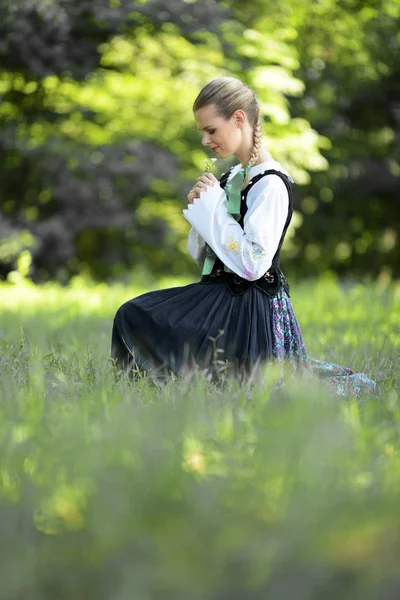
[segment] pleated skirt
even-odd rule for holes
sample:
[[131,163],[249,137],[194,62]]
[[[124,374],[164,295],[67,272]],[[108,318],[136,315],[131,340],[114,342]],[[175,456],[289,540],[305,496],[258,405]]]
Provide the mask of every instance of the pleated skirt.
[[326,381],[338,395],[360,397],[365,393],[375,392],[375,382],[362,373],[355,373],[350,368],[314,359],[308,355],[302,333],[295,315],[289,294],[282,288],[274,297],[270,297],[254,286],[241,295],[234,296],[223,282],[205,284],[197,283],[145,293],[124,303],[118,310],[114,319],[112,334],[111,356],[119,368],[147,372],[157,377],[164,377],[171,374],[181,376],[195,368],[217,370],[225,369],[232,375],[245,377],[266,361],[289,362],[294,369],[306,369],[315,376]]

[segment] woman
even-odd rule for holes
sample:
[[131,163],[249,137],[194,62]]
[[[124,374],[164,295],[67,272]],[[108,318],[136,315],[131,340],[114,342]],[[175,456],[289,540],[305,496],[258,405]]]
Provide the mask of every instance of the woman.
[[181,375],[194,366],[210,368],[223,364],[235,375],[249,374],[255,367],[268,360],[289,361],[294,368],[306,368],[320,376],[324,376],[338,394],[360,396],[363,391],[374,391],[375,383],[363,374],[356,374],[350,369],[312,359],[307,354],[302,335],[291,305],[288,284],[279,266],[280,250],[292,216],[292,177],[271,155],[262,143],[262,130],[258,103],[253,92],[238,79],[223,77],[214,80],[204,87],[194,102],[193,111],[197,125],[203,136],[202,143],[213,151],[218,158],[227,158],[234,155],[240,162],[218,180],[209,172],[200,176],[188,195],[188,208],[182,212],[191,225],[187,250],[203,269],[200,282],[185,286],[150,292],[129,301],[120,307],[114,320],[112,339],[112,356],[120,367]]

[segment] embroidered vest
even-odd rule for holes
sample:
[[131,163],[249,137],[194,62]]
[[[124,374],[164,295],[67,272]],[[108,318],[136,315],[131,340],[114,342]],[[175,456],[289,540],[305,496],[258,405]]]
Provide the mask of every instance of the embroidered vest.
[[[278,246],[270,267],[267,272],[258,279],[254,281],[250,281],[241,277],[237,274],[224,271],[224,264],[217,256],[212,272],[208,275],[203,275],[199,283],[206,284],[224,282],[233,295],[241,295],[249,289],[254,286],[272,298],[283,286],[288,295],[290,295],[290,287],[279,265],[280,251],[293,214],[293,201],[291,181],[284,173],[274,169],[269,169],[251,178],[249,184],[242,190],[241,203],[241,217],[238,223],[243,227],[244,217],[247,211],[247,195],[250,190],[261,178],[270,174],[274,174],[280,177],[283,181],[287,189],[289,199],[288,210],[288,214]],[[228,179],[230,171],[223,174],[219,180],[220,186],[224,189]]]

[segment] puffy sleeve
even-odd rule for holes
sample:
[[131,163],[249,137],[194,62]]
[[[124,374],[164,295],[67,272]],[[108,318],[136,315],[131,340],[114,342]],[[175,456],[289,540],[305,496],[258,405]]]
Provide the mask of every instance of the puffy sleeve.
[[288,214],[289,204],[288,192],[284,183],[279,176],[272,174],[259,179],[250,190],[247,197],[248,209],[244,218],[243,227],[227,212],[227,199],[224,191],[218,183],[211,187],[183,211],[184,216],[227,267],[240,276],[248,280],[255,280],[261,277],[270,267],[278,246]]
[[203,265],[205,257],[205,243],[204,239],[200,236],[193,226],[190,230],[188,238],[187,249],[189,253],[196,262],[198,264],[201,266]]

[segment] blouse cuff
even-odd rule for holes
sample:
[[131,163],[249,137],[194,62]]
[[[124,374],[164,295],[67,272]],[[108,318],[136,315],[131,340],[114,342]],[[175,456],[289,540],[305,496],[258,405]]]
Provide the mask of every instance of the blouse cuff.
[[193,226],[189,233],[187,247],[189,253],[198,265],[202,266],[205,256],[205,241],[199,234]]
[[214,216],[219,207],[226,199],[225,193],[219,184],[207,188],[207,192],[203,192],[198,199],[195,199],[193,203],[189,204],[187,209],[182,210],[184,216],[198,233],[211,247],[215,247],[215,241],[213,238],[213,229]]

